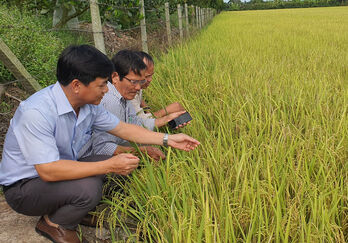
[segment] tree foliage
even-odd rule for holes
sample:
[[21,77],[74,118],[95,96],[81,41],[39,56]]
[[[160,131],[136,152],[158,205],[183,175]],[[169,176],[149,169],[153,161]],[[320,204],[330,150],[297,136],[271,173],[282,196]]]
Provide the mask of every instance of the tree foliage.
[[[88,41],[81,35],[78,37],[69,31],[65,32],[57,32],[45,31],[49,25],[47,22],[47,16],[40,16],[38,17],[32,14],[32,12],[25,10],[21,10],[0,5],[0,35],[2,39],[14,53],[27,70],[40,84],[43,88],[56,81],[55,72],[56,63],[60,52],[69,44],[78,44],[85,43]],[[15,78],[0,61],[0,83],[5,83],[16,79]]]
[[[77,17],[86,12],[89,8],[89,0],[74,1],[70,0],[38,0],[34,1],[30,0],[4,0],[5,3],[10,6],[15,6],[20,9],[24,8],[37,14],[53,14],[55,9],[60,8],[63,10],[62,19],[55,27],[60,28],[64,26],[68,21],[74,17]],[[102,21],[107,22],[118,28],[123,29],[131,28],[139,24],[140,20],[144,17],[139,12],[140,0],[98,0]],[[170,6],[170,12],[173,14],[177,9],[177,4],[182,4],[186,3],[190,6],[191,5],[207,8],[213,8],[221,11],[225,6],[223,0],[144,0],[146,12],[146,18],[151,21],[151,19],[155,20],[161,18],[164,14],[164,6],[165,2],[169,2]],[[68,12],[74,7],[77,13],[69,15]]]

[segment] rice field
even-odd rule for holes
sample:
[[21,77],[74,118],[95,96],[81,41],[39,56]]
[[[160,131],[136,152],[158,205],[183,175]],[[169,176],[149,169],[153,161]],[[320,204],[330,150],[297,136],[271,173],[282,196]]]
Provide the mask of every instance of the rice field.
[[[211,24],[193,39],[173,49],[156,61],[156,72],[152,85],[146,92],[148,102],[155,109],[174,101],[181,101],[195,120],[182,131],[200,140],[201,144],[199,148],[189,153],[167,149],[167,160],[157,164],[143,158],[143,169],[136,171],[129,182],[124,187],[124,193],[115,192],[112,200],[104,200],[109,206],[104,215],[115,226],[121,224],[130,235],[130,239],[152,242],[345,242],[348,238],[348,32],[348,7],[271,10],[261,11],[225,12],[215,17]],[[134,227],[124,223],[120,214],[136,219]]]

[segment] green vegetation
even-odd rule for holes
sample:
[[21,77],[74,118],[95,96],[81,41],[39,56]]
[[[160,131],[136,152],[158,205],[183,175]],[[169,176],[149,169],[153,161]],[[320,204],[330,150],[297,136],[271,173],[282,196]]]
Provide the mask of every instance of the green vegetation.
[[[211,25],[198,37],[172,50],[156,62],[156,73],[152,86],[145,93],[154,109],[174,101],[182,102],[194,118],[192,124],[182,130],[199,140],[202,144],[198,149],[190,153],[168,150],[166,161],[156,165],[144,158],[141,170],[137,170],[123,187],[124,193],[115,190],[111,198],[103,200],[108,206],[101,216],[111,222],[111,231],[119,224],[134,238],[142,238],[150,242],[344,242],[348,237],[348,186],[348,151],[348,116],[347,112],[348,96],[348,35],[347,7],[281,10],[224,13],[216,17]],[[34,16],[32,8],[29,12],[0,6],[0,35],[32,75],[45,87],[55,81],[55,66],[59,53],[70,43],[90,43],[89,38],[83,35],[77,36],[69,32],[50,32],[51,24],[44,15]],[[15,79],[0,63],[0,83]],[[137,220],[135,224],[125,223],[120,214]],[[0,106],[0,112],[8,112],[9,106],[3,102]]]
[[[83,13],[77,17],[83,22],[80,33],[71,31],[61,22],[59,27],[52,28],[52,23],[53,11],[56,6],[56,1],[39,0],[34,2],[29,0],[19,1],[12,1],[6,0],[0,6],[0,36],[26,68],[29,73],[44,87],[56,82],[55,73],[56,63],[60,52],[67,46],[73,44],[93,44],[92,35],[90,28],[90,13],[88,9],[89,5],[88,1],[73,1],[61,0],[58,6],[63,8],[63,12],[75,7],[76,11]],[[120,5],[118,1],[109,0],[111,1],[99,1],[100,13],[103,22],[109,24],[117,29],[134,28],[138,30],[140,20],[142,17],[139,13],[139,1],[123,1]],[[164,1],[146,1],[146,15],[148,32],[163,31],[164,15]],[[15,79],[9,71],[0,62],[0,83],[6,83]],[[171,10],[172,26],[177,26],[176,1],[171,1]],[[199,6],[211,6],[206,2],[201,2]],[[154,53],[158,53],[158,50],[150,50]],[[216,4],[223,1],[217,0]],[[157,8],[159,11],[152,11]],[[138,34],[134,34],[136,39]]]
[[10,111],[12,107],[8,104],[6,102],[2,101],[0,104],[0,113],[2,113],[2,114],[10,112]]
[[[56,32],[48,31],[51,27],[51,21],[47,21],[46,16],[36,16],[25,10],[20,11],[15,8],[8,8],[0,4],[0,36],[26,68],[31,75],[34,76],[43,87],[56,82],[55,71],[58,56],[63,49],[70,44],[77,43],[88,43],[87,38],[81,35],[77,36],[70,32],[63,32],[65,31]],[[11,74],[0,62],[0,83],[5,83],[16,79]]]
[[120,224],[128,230],[133,226],[124,223],[119,215],[123,213],[138,220],[133,238],[140,236],[148,242],[345,242],[348,236],[348,151],[348,77],[347,73],[348,53],[348,7],[234,12],[224,13],[216,17],[211,25],[196,39],[174,49],[157,61],[156,72],[152,86],[145,92],[153,107],[159,108],[164,104],[178,100],[184,104],[194,118],[193,123],[183,130],[203,143],[198,149],[190,153],[168,150],[166,160],[158,166],[144,159],[144,169],[136,171],[124,187],[125,194],[115,192],[111,200],[106,200],[110,214],[105,210],[103,216],[115,225]]
[[[64,26],[73,16],[76,16],[85,18],[89,16],[86,12],[89,8],[89,1],[83,1],[61,0],[57,1],[47,0],[37,0],[33,2],[32,0],[3,0],[5,4],[19,8],[25,7],[31,11],[36,13],[52,15],[54,10],[60,8],[62,11],[64,16],[55,27],[60,28]],[[138,25],[143,17],[139,12],[140,2],[139,0],[98,0],[101,18],[104,23],[104,21],[120,29],[124,29],[133,28]],[[146,13],[146,17],[149,23],[157,23],[159,19],[164,16],[164,6],[165,2],[169,2],[170,8],[170,12],[173,13],[177,11],[177,4],[182,4],[186,3],[190,6],[193,5],[205,8],[213,8],[221,11],[226,6],[222,0],[167,0],[144,0],[145,9]],[[74,8],[74,13],[70,13],[68,12]]]

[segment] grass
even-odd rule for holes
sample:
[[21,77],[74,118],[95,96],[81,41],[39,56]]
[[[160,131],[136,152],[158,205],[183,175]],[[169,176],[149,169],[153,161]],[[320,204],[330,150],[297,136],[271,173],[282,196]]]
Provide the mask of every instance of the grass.
[[166,161],[157,166],[144,159],[145,168],[135,173],[129,183],[124,186],[127,196],[116,194],[108,203],[112,213],[104,216],[113,222],[122,223],[116,212],[122,212],[138,220],[137,231],[129,232],[131,238],[141,237],[148,242],[345,242],[348,237],[348,136],[348,75],[347,71],[348,55],[348,7],[232,12],[222,13],[196,38],[172,50],[156,62],[156,73],[152,86],[145,92],[153,107],[160,108],[165,103],[181,101],[194,118],[192,124],[183,131],[198,139],[202,144],[197,150],[187,153],[168,149]]

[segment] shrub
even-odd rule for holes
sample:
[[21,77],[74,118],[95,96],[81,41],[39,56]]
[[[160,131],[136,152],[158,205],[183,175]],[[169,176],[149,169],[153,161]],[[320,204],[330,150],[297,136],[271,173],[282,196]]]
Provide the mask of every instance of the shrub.
[[[5,6],[0,6],[0,35],[3,40],[17,57],[32,76],[44,87],[56,82],[55,72],[56,64],[60,52],[68,45],[74,43],[79,43],[84,42],[84,38],[77,38],[71,33],[59,33],[48,31],[49,27],[51,24],[51,16],[36,16],[25,10],[20,11],[15,8],[9,8]],[[5,83],[15,79],[2,63],[0,63],[0,83]]]

